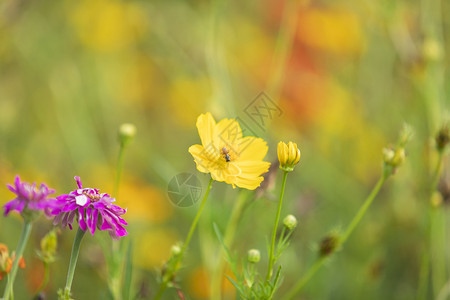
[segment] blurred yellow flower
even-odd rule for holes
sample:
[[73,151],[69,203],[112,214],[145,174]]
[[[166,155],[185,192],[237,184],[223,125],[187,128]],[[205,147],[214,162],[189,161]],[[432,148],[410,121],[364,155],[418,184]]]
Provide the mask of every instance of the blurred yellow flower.
[[189,151],[194,158],[198,171],[205,173],[211,173],[212,179],[230,184],[235,188],[235,186],[252,190],[258,187],[263,180],[262,174],[268,171],[270,163],[263,161],[268,149],[265,141],[260,138],[252,137],[243,137],[239,123],[233,119],[224,119],[217,123],[209,112],[199,116],[197,120],[197,127],[203,145],[194,145],[189,148]]
[[135,43],[145,33],[148,28],[148,24],[147,19],[141,7],[136,3],[113,0],[86,0],[77,2],[70,11],[70,18],[81,41],[87,47],[100,52],[109,52],[123,49]]
[[313,48],[323,50],[340,55],[353,54],[358,54],[364,49],[364,37],[360,19],[354,14],[346,11],[332,10],[328,10],[313,8],[308,8],[300,12],[299,20],[297,29],[298,39],[303,43]]
[[211,98],[212,94],[211,82],[210,79],[202,77],[186,77],[182,76],[176,78],[171,81],[168,94],[171,112],[174,114],[174,118],[179,124],[183,125],[192,124],[200,113],[204,110]]
[[280,168],[285,171],[292,171],[295,165],[299,162],[301,154],[299,149],[298,148],[296,143],[289,142],[288,144],[285,143],[280,141],[278,144],[277,151],[278,157],[280,164]]
[[136,230],[134,233],[135,239],[139,241],[139,246],[135,249],[133,263],[135,265],[148,270],[152,270],[156,267],[160,267],[162,263],[168,260],[171,252],[171,248],[179,239],[177,233],[173,230],[169,228],[159,228],[149,230],[145,228],[141,229],[146,231]]

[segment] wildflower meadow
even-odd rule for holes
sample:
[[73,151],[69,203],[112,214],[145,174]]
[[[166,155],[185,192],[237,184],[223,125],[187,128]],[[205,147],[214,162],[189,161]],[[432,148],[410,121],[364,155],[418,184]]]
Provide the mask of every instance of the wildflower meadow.
[[118,0],[43,1],[3,0],[0,9],[0,299],[67,300],[76,299],[151,300],[274,300],[341,299],[450,300],[450,55],[450,2],[439,0],[403,1],[353,1],[273,0],[236,2],[187,0],[126,1]]

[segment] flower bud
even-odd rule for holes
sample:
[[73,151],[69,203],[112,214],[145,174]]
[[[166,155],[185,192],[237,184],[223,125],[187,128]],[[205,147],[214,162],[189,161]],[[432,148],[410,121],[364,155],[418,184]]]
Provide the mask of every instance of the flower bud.
[[295,165],[299,162],[301,154],[300,150],[298,148],[296,143],[289,142],[288,144],[285,143],[280,141],[278,144],[277,149],[278,158],[280,163],[280,169],[281,169],[288,172],[293,171]]
[[39,253],[38,253],[42,260],[47,263],[54,261],[57,248],[57,237],[56,230],[52,230],[49,232],[41,239],[40,244],[41,248]]
[[125,123],[121,125],[119,129],[119,140],[122,146],[124,146],[126,145],[132,140],[136,133],[136,129],[135,125],[129,123]]
[[290,230],[291,230],[295,229],[298,223],[298,222],[295,216],[292,215],[288,215],[283,219],[283,223],[286,228]]
[[389,163],[394,158],[395,154],[394,150],[391,148],[383,148],[382,152],[383,154],[383,161],[387,163]]
[[182,249],[181,248],[179,244],[176,244],[171,247],[171,252],[172,256],[178,256],[180,254]]
[[441,60],[443,56],[443,50],[441,45],[437,40],[432,38],[427,38],[424,42],[422,46],[422,50],[424,58],[429,61],[436,62]]
[[397,167],[401,166],[404,162],[406,157],[405,150],[403,147],[399,147],[395,149],[391,148],[384,148],[383,151],[383,159],[385,164],[391,167],[395,170]]
[[441,206],[443,202],[443,198],[441,194],[438,192],[434,192],[430,200],[430,203],[432,207],[437,208]]
[[440,152],[444,151],[444,150],[449,143],[450,141],[450,129],[448,125],[446,124],[441,128],[435,138],[436,146],[436,147]]
[[248,255],[247,258],[249,263],[258,263],[260,260],[260,251],[256,249],[251,249],[248,251]]
[[334,234],[330,234],[321,240],[319,247],[319,255],[322,257],[328,256],[332,254],[332,253],[336,251],[339,243],[339,237]]

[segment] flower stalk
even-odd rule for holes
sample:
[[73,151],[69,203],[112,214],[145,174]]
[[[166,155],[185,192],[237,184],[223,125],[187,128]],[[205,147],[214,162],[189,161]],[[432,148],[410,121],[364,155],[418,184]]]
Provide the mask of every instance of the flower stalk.
[[[430,274],[430,263],[432,263],[436,266],[435,270],[439,268],[439,264],[435,262],[435,258],[433,259],[431,252],[432,238],[432,234],[435,230],[436,217],[437,211],[437,207],[433,203],[433,196],[438,186],[440,176],[442,172],[443,162],[444,153],[446,144],[443,146],[439,145],[439,139],[438,141],[437,146],[437,150],[438,155],[436,165],[432,176],[429,194],[428,213],[428,220],[426,228],[425,237],[425,248],[422,257],[419,278],[417,297],[420,300],[426,299],[428,288],[428,282]],[[435,288],[436,291],[438,287],[436,283],[436,273],[433,277]]]
[[316,261],[308,270],[288,292],[282,299],[285,300],[290,300],[294,298],[317,272],[323,265],[327,260],[337,249],[342,247],[345,242],[353,232],[365,214],[386,180],[392,173],[392,168],[385,166],[383,174],[369,195],[348,226],[344,233],[337,241],[337,247],[333,247],[326,255],[320,255]]
[[23,253],[31,232],[32,227],[32,223],[28,221],[25,221],[24,224],[19,242],[17,247],[16,254],[16,259],[14,259],[11,271],[7,278],[7,282],[4,295],[3,296],[3,300],[9,300],[13,293],[13,287],[15,279],[19,265],[20,258]]
[[80,228],[78,228],[74,241],[72,249],[71,256],[68,273],[67,277],[66,284],[64,291],[64,295],[63,299],[66,300],[70,300],[70,293],[73,279],[77,262],[79,254],[80,247],[82,239],[85,233],[85,231]]
[[288,171],[284,171],[283,174],[282,185],[280,194],[280,198],[279,202],[273,230],[272,234],[271,243],[269,254],[269,263],[267,272],[266,277],[266,281],[270,281],[273,272],[274,256],[275,245],[276,237],[277,230],[280,217],[282,204],[286,182]]
[[160,284],[159,289],[155,297],[155,300],[159,300],[170,283],[178,270],[186,250],[190,242],[199,220],[205,205],[214,180],[211,178],[202,201],[195,217],[192,223],[185,241],[182,246],[181,251],[177,252],[173,257],[173,258],[169,263],[167,269],[163,275],[162,280]]
[[[225,231],[224,236],[224,243],[228,248],[232,245],[240,218],[248,199],[249,194],[245,190],[241,190],[239,196],[233,207],[230,218]],[[223,275],[226,264],[226,261],[224,260],[225,250],[221,247],[218,264],[212,276],[211,283],[211,300],[220,300],[222,296],[221,294],[222,290],[222,281],[224,274]]]

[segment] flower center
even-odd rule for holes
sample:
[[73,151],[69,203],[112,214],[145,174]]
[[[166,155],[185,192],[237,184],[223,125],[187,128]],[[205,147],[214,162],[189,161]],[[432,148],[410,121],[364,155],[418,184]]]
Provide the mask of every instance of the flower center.
[[226,163],[234,161],[238,158],[237,152],[236,154],[235,148],[228,144],[227,145],[223,145],[220,149],[220,155],[222,163],[228,164]]
[[101,199],[101,195],[95,194],[89,194],[88,192],[84,191],[83,190],[83,194],[91,199],[91,200],[96,201],[97,201]]

